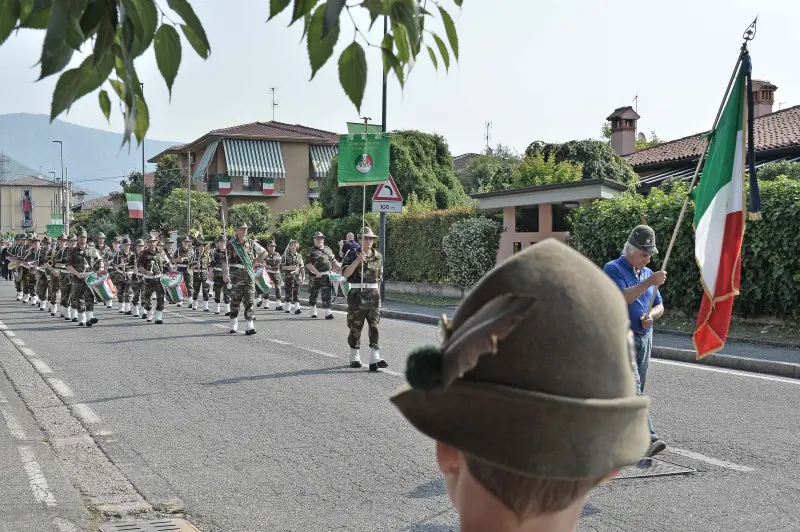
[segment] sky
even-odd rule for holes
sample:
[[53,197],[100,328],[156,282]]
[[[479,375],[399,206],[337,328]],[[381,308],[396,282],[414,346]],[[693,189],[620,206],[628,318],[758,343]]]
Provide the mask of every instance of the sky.
[[[453,15],[460,38],[460,60],[446,72],[441,62],[438,73],[424,51],[402,89],[393,77],[388,83],[388,129],[415,129],[444,136],[453,155],[483,150],[486,122],[491,122],[490,145],[503,144],[521,152],[534,140],[553,142],[599,137],[604,120],[617,106],[634,105],[640,113],[639,132],[656,132],[664,141],[710,129],[737,55],[743,32],[757,14],[759,32],[750,45],[755,79],[767,79],[778,86],[774,110],[800,104],[800,69],[795,67],[800,46],[800,3],[795,0],[673,0],[669,2],[570,0],[465,0],[459,10],[451,0],[440,1]],[[336,59],[355,33],[346,18],[334,55],[312,80],[301,24],[288,27],[290,10],[267,23],[269,0],[190,0],[208,33],[212,51],[208,60],[201,60],[183,39],[183,60],[170,98],[151,49],[135,63],[150,109],[151,125],[147,138],[190,142],[213,129],[272,118],[272,87],[276,88],[275,120],[344,133],[346,122],[367,115],[379,124],[381,115],[381,59],[378,50],[367,50],[369,85],[360,114],[339,85]],[[25,29],[0,46],[0,113],[48,113],[56,76],[37,82],[37,63],[44,33]],[[101,113],[94,93],[77,102],[61,120],[121,133],[121,113],[114,102],[110,125]],[[381,41],[382,25],[379,21],[367,36],[373,44]],[[440,20],[425,27],[443,34]],[[363,30],[370,20],[356,17]]]

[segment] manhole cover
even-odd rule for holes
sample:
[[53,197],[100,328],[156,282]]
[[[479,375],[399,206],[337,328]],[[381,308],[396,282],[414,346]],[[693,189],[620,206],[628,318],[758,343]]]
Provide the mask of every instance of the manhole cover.
[[622,469],[614,479],[646,477],[687,474],[696,472],[695,469],[652,458],[644,458],[635,464]]
[[159,519],[144,521],[139,520],[133,521],[123,521],[101,525],[100,532],[199,532],[198,529],[183,519]]

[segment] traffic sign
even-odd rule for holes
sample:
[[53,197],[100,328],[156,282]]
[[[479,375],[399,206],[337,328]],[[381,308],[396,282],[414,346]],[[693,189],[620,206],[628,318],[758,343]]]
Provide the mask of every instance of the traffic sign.
[[[388,176],[388,181],[379,185],[372,198],[373,202],[394,202],[402,204],[403,198],[390,173]],[[393,212],[400,212],[398,211],[390,211]]]
[[402,202],[394,201],[378,201],[372,200],[372,212],[393,212],[398,213],[402,212],[402,208],[403,206]]

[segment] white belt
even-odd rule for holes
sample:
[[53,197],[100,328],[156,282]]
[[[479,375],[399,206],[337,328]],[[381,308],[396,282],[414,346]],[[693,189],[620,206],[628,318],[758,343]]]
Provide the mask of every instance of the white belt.
[[146,275],[141,275],[142,278],[147,279],[158,279],[163,277],[163,274],[159,274],[157,275],[152,276]]
[[376,283],[353,283],[351,284],[350,285],[350,289],[354,288],[365,289],[378,289],[380,284]]
[[57,268],[61,268],[61,269],[65,268],[65,264],[60,264],[56,263],[55,266]]
[[64,269],[66,268],[58,270],[62,273],[68,274],[69,273],[68,269]]
[[241,264],[231,264],[230,263],[229,268],[245,268],[245,265]]
[[213,271],[220,271],[221,273],[222,269],[221,267],[215,267],[214,266]]
[[276,274],[280,273],[278,271],[268,270],[264,270],[267,273]]

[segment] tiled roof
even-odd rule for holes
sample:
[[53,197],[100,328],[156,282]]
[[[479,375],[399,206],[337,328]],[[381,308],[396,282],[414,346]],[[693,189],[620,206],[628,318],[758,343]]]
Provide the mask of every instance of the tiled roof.
[[4,185],[23,186],[29,186],[33,187],[40,186],[61,187],[60,183],[34,176],[27,176],[15,180],[3,181],[2,184]]
[[[754,122],[754,137],[756,151],[772,150],[794,146],[800,146],[800,106],[795,106],[756,118]],[[663,143],[655,147],[638,151],[623,157],[628,162],[635,168],[645,166],[696,158],[700,156],[704,145],[702,137],[707,131],[690,136]]]
[[80,206],[81,211],[88,211],[92,210],[96,208],[105,207],[111,209],[114,205],[109,196],[108,195],[102,197],[90,200],[84,201]]
[[213,130],[208,135],[247,137],[270,139],[293,139],[316,140],[326,143],[338,142],[340,136],[336,133],[330,132],[295,124],[294,125],[273,121],[268,122],[256,122]]
[[146,188],[153,188],[155,183],[155,173],[153,172],[148,172],[144,174],[144,180]]

